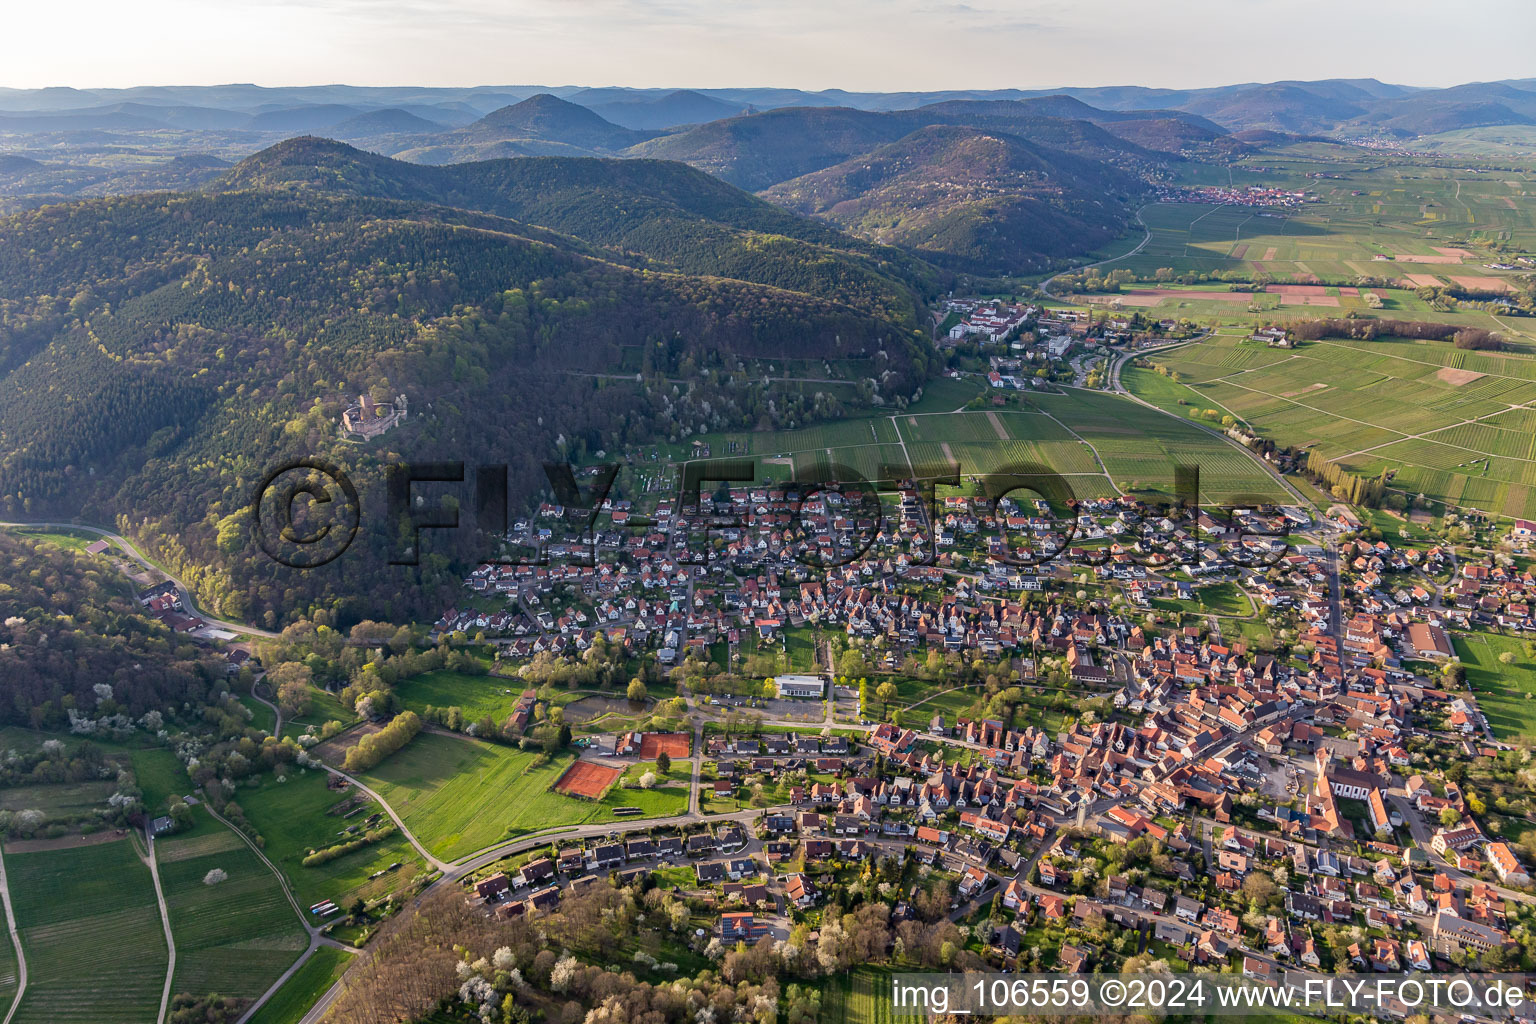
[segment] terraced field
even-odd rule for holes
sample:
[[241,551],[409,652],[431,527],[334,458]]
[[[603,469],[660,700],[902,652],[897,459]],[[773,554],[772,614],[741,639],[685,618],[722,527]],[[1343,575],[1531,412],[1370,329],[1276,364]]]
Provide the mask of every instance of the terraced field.
[[[266,991],[308,946],[308,938],[274,876],[238,836],[199,809],[197,827],[187,834],[156,842],[157,860],[177,947],[177,961],[172,991],[199,995],[215,993],[251,999]],[[213,885],[204,882],[210,871],[223,871],[228,878]]]
[[152,1024],[156,1017],[169,958],[149,870],[137,857],[133,843],[126,839],[71,849],[5,855],[9,885],[28,964],[28,988],[13,1024],[103,1024]]
[[1187,392],[1195,404],[1224,409],[1277,443],[1320,451],[1350,470],[1367,475],[1392,472],[1392,486],[1406,494],[1519,518],[1536,514],[1536,357],[1519,352],[1502,354],[1461,351],[1448,344],[1397,339],[1374,341],[1330,340],[1305,343],[1293,351],[1275,350],[1230,335],[1212,338],[1153,357],[1178,375],[1177,382],[1143,372],[1126,376],[1126,386],[1167,408]]

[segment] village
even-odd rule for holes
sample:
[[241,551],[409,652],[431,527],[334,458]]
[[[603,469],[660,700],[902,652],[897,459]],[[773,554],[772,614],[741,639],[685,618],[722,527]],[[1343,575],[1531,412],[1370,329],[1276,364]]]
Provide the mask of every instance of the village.
[[[897,521],[874,536],[883,557],[864,559],[800,583],[787,582],[797,544],[849,544],[852,518],[773,487],[731,493],[742,527],[724,532],[718,561],[696,566],[670,553],[687,517],[670,509],[640,538],[597,531],[597,545],[627,556],[596,568],[480,567],[467,587],[535,610],[445,615],[439,630],[501,629],[507,659],[585,649],[597,634],[672,664],[691,653],[777,651],[801,633],[835,637],[839,652],[857,651],[869,672],[898,672],[932,652],[989,660],[1025,687],[1046,684],[1045,665],[1060,658],[1061,680],[1098,707],[1063,729],[900,709],[880,721],[826,645],[813,645],[802,688],[770,700],[695,698],[696,811],[678,823],[633,822],[582,845],[544,844],[545,855],[479,879],[472,895],[498,914],[533,913],[600,877],[631,885],[658,871],[689,904],[717,916],[713,937],[727,944],[785,934],[866,864],[908,888],[895,913],[910,914],[918,893],[947,893],[950,920],[974,925],[987,960],[1000,968],[1082,970],[1139,955],[1270,979],[1306,969],[1392,971],[1509,966],[1533,911],[1529,852],[1513,843],[1515,818],[1490,829],[1481,800],[1463,795],[1468,765],[1519,763],[1462,684],[1450,630],[1531,630],[1536,575],[1497,563],[1469,564],[1451,546],[1362,539],[1360,518],[1342,505],[1315,519],[1301,508],[1241,511],[1225,523],[1202,511],[1183,519],[1124,499],[1082,502],[1066,520],[1051,518],[1046,503],[1008,505],[997,535],[974,498],[943,497],[929,519],[914,489],[899,492]],[[1174,616],[1146,628],[1166,602],[1189,602],[1211,587],[1239,588],[1293,637],[1284,652]],[[1066,591],[1086,578],[1115,591],[1118,600],[1075,601]],[[1061,562],[1021,569],[1007,554],[1059,552]],[[1536,526],[1520,521],[1505,540],[1524,544]],[[1155,522],[1162,547],[1127,530]],[[795,514],[824,532],[785,530]],[[809,699],[814,715],[787,711]]]

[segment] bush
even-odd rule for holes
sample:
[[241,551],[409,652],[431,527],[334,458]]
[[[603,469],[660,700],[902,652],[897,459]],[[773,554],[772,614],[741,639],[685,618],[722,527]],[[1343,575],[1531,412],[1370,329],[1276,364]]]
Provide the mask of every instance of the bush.
[[405,711],[396,716],[390,723],[377,733],[362,737],[357,744],[347,750],[343,762],[344,769],[351,771],[365,771],[374,767],[391,754],[402,748],[421,731],[422,724],[420,719],[413,711]]

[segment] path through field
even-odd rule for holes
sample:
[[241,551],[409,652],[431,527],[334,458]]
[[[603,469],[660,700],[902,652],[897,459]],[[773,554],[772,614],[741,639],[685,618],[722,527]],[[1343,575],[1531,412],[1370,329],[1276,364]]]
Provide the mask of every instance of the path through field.
[[27,965],[18,930],[9,891],[3,856],[0,854],[0,900],[3,904],[7,926],[17,959],[17,989],[14,999],[3,1020],[3,1024],[9,1024],[20,1006],[27,986]]
[[168,960],[166,974],[158,1013],[156,1019],[157,1023],[165,1020],[169,1002],[176,964],[176,947],[168,909],[161,884],[155,853],[153,834],[146,829],[147,852],[141,859],[149,869],[168,950]]

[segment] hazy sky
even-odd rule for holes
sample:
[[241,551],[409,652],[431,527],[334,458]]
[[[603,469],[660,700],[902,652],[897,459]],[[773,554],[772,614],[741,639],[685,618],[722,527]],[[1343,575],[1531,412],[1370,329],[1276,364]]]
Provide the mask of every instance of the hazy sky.
[[0,85],[14,87],[252,83],[278,85],[329,83],[443,85],[509,84],[671,86],[772,86],[882,90],[1126,84],[1183,87],[1296,78],[1367,77],[1425,86],[1536,75],[1536,4],[1529,0],[1289,0],[827,0],[135,0],[8,0],[0,5],[0,27],[10,42],[0,66]]

